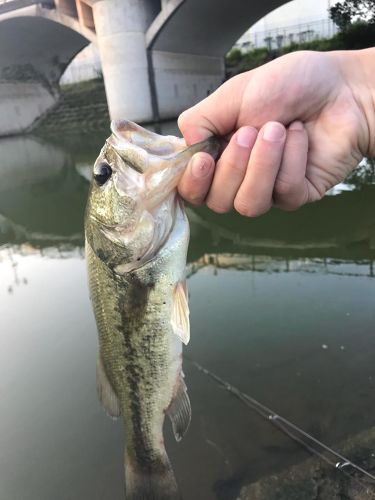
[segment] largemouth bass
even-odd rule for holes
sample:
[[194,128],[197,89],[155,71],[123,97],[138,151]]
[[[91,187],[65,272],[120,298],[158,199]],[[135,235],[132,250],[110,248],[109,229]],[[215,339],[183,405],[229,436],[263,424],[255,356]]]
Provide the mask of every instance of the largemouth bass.
[[131,122],[122,121],[112,123],[112,134],[107,140],[94,166],[85,219],[86,251],[90,292],[99,335],[99,351],[97,365],[97,385],[99,398],[108,413],[113,417],[123,416],[126,434],[125,467],[126,499],[168,500],[180,498],[172,469],[164,446],[163,425],[165,414],[170,417],[175,438],[180,441],[188,428],[191,417],[191,409],[182,370],[182,342],[187,344],[190,336],[188,301],[185,279],[186,258],[189,236],[189,227],[182,202],[177,195],[176,186],[190,158],[200,150],[216,155],[219,147],[218,139],[212,138],[188,148],[182,139],[152,133]]

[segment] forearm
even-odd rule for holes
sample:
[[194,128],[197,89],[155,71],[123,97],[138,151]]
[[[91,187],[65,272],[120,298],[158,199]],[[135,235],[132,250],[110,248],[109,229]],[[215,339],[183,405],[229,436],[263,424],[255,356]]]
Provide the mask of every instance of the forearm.
[[361,135],[361,142],[360,147],[364,156],[375,157],[375,48],[353,51],[342,51],[334,53],[339,59],[342,70],[363,115],[365,119],[364,131]]

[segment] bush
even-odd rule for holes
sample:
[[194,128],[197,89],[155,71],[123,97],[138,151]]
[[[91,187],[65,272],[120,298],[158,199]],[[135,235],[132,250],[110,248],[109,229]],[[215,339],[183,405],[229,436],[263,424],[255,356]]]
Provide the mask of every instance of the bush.
[[226,59],[226,64],[229,66],[234,66],[239,65],[242,59],[242,52],[241,50],[237,48],[234,48],[227,54]]
[[361,49],[371,47],[375,45],[375,23],[367,23],[363,21],[357,21],[342,31],[336,36],[341,43],[344,49],[353,50],[357,49]]

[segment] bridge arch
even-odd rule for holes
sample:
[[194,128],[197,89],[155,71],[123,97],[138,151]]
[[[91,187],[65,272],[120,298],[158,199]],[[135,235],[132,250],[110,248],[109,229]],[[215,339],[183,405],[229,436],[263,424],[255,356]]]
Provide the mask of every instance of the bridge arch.
[[46,9],[33,9],[33,15],[26,15],[12,16],[0,21],[0,135],[10,135],[29,128],[37,118],[44,114],[56,103],[59,96],[58,81],[70,62],[89,42],[89,38],[94,38],[88,33],[82,34],[77,31],[78,27],[74,20]]

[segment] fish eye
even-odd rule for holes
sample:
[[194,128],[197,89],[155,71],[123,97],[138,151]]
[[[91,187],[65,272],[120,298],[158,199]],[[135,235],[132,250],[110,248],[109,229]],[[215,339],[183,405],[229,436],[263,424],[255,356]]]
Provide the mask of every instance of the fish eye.
[[108,180],[111,177],[112,173],[112,169],[108,163],[104,162],[100,164],[99,164],[94,173],[94,178],[96,182],[99,186],[103,186]]

